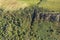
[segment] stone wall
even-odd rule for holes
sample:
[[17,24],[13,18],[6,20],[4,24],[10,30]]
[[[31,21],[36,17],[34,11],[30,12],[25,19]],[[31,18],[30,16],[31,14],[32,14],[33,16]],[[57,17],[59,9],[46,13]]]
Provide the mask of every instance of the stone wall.
[[55,21],[60,22],[60,13],[48,13],[50,12],[46,13],[40,12],[42,13],[37,13],[37,17],[40,17],[38,19],[45,21],[49,21],[54,22]]

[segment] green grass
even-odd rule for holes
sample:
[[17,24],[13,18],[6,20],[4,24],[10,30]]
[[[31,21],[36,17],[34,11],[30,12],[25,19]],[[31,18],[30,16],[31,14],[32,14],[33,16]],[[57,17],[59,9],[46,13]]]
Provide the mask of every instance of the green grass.
[[45,1],[43,0],[40,5],[41,7],[49,9],[49,10],[60,11],[60,0],[47,0]]
[[39,1],[40,0],[12,0],[14,1],[8,0],[7,1],[3,0],[5,1],[0,1],[0,8],[4,8],[6,10],[15,10],[21,8],[25,9],[23,8],[27,7],[32,6],[37,4]]
[[18,0],[20,1],[24,1],[25,3],[32,4],[36,4],[40,1],[38,0]]
[[[0,8],[4,8],[8,10],[15,10],[21,8],[23,8],[31,6],[37,5],[37,3],[41,0],[16,0],[10,1],[12,0],[8,0],[6,1],[0,1],[1,5],[0,3]],[[45,8],[43,9],[47,9],[56,11],[60,11],[60,0],[42,0],[41,4],[38,6]]]

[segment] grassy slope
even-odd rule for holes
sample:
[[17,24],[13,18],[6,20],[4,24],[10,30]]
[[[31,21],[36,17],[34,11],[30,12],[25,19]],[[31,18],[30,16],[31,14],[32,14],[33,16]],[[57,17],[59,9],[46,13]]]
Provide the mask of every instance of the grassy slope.
[[[58,22],[45,21],[41,20],[39,16],[40,15],[37,11],[37,14],[35,18],[35,20],[31,26],[32,16],[34,11],[33,10],[35,9],[30,8],[26,8],[22,10],[18,10],[13,12],[8,11],[10,12],[6,11],[8,12],[0,12],[0,40],[59,40],[60,38],[60,24],[56,23]],[[39,9],[37,8],[36,8],[37,10]]]
[[[10,0],[5,0],[7,1],[3,0],[0,0],[0,7],[3,8],[13,10],[13,9],[16,10],[14,9],[24,8],[32,5],[36,5],[40,0],[12,0],[14,1]],[[59,11],[60,9],[60,0],[42,0],[41,4],[38,6],[42,6],[43,8],[47,8],[51,10]]]
[[1,8],[5,8],[7,11],[7,9],[11,10],[15,9],[14,10],[16,9],[28,7],[28,6],[36,4],[39,0],[5,0],[7,1],[3,0],[0,0],[0,6]]
[[43,7],[43,8],[47,8],[51,10],[60,11],[60,0],[47,0],[45,1],[43,0],[41,4],[39,5]]
[[[38,15],[36,16],[35,20],[32,26],[31,26],[32,28],[30,28],[31,18],[33,13],[34,12],[33,9],[29,8],[29,9],[25,9],[21,12],[21,10],[18,10],[13,12],[5,12],[4,14],[2,11],[0,16],[0,40],[4,40],[5,39],[5,40],[59,40],[60,39],[60,32],[58,32],[59,30],[58,30],[60,27],[59,25],[57,25],[57,23],[52,23],[52,22],[45,22],[45,21],[42,21],[39,19]],[[25,1],[24,2],[20,1],[21,2],[25,4],[26,2]],[[7,6],[7,2],[5,7]],[[27,2],[28,4],[30,1]],[[32,3],[34,4],[32,0]],[[11,5],[9,4],[9,5]],[[25,7],[24,5],[23,5]],[[10,1],[9,1],[10,2]],[[30,5],[30,4],[29,4]],[[4,6],[4,5],[3,5]],[[10,7],[10,6],[9,6]],[[21,6],[22,7],[22,6]],[[38,13],[37,13],[38,14]],[[37,18],[37,19],[36,19]]]

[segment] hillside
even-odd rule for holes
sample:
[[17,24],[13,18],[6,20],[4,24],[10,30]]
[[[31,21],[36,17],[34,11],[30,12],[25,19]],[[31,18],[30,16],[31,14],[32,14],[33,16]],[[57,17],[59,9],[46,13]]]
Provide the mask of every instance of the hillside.
[[56,11],[60,11],[60,0],[45,0],[47,1],[42,0],[41,4],[39,6],[43,7],[44,8],[45,8]]
[[43,0],[40,2],[40,0],[5,0],[7,1],[3,0],[0,0],[0,8],[5,8],[7,10],[13,10],[21,8],[23,8],[31,6],[37,5],[37,3],[41,2],[40,3],[38,6],[40,7],[44,7],[42,8],[52,10],[56,11],[60,11],[60,0]]
[[[2,12],[5,10],[1,9],[0,10],[0,40],[60,40],[60,12],[58,15],[56,12],[56,15],[54,11],[52,15],[52,13],[48,14],[50,13],[46,14],[48,13],[44,13],[42,12],[41,14],[42,9],[41,11],[42,8],[38,7],[33,6],[35,7],[30,7],[22,9],[17,10],[10,12],[12,11],[8,11]],[[47,11],[48,11],[48,10],[47,9]]]
[[0,0],[0,40],[60,40],[60,4],[59,6],[60,1],[58,0]]
[[39,1],[37,0],[0,0],[0,8],[4,8],[6,10],[15,10],[20,8],[24,8],[29,6],[34,5]]

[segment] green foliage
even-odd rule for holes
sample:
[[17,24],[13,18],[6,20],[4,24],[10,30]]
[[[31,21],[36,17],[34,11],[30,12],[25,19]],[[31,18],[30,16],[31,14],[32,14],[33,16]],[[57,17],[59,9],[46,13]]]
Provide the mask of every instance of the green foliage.
[[[13,11],[3,11],[5,10],[1,11],[0,16],[0,40],[59,40],[59,34],[57,28],[58,30],[58,25],[54,25],[58,23],[54,22],[48,22],[50,21],[46,22],[48,21],[43,21],[39,19],[38,15],[36,16],[34,20],[33,25],[31,25],[32,18],[33,12],[34,14],[34,9],[38,10],[37,11],[36,14],[39,14],[39,12],[43,12],[44,11],[40,11],[43,9],[36,6],[32,7],[26,8],[25,9],[21,9]],[[57,32],[57,33],[56,34],[56,32]]]

